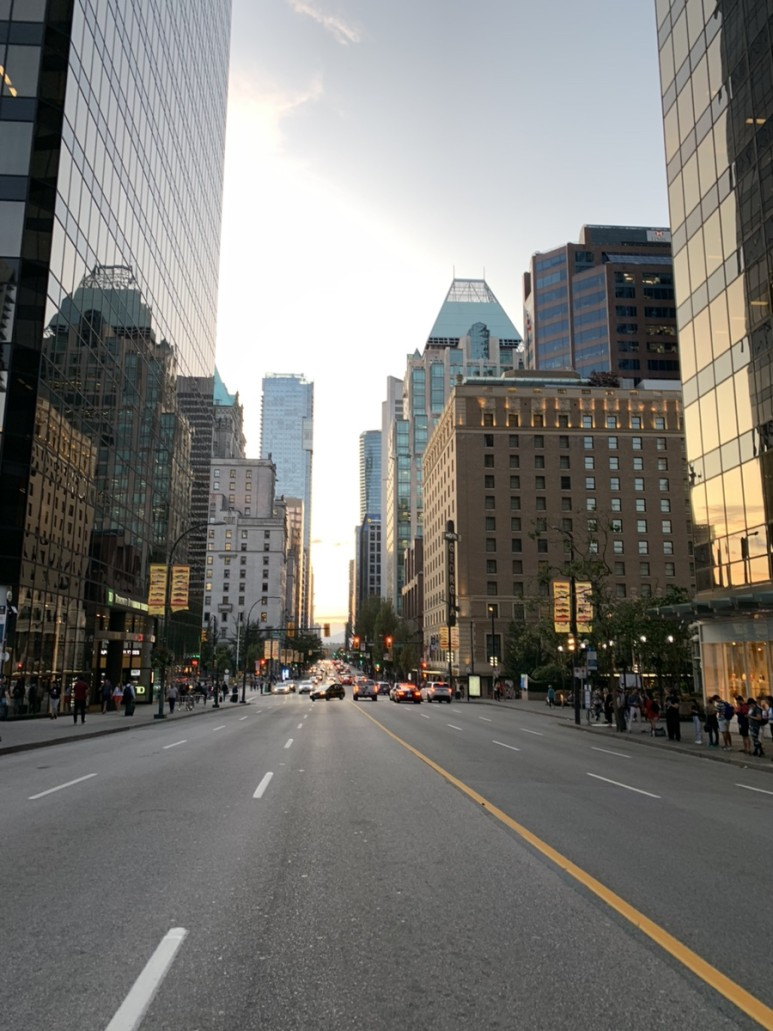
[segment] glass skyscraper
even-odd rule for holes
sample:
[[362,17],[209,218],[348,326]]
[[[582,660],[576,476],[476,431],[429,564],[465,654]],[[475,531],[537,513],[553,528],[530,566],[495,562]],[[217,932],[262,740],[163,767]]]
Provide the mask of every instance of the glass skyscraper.
[[311,627],[312,616],[310,551],[311,527],[314,391],[313,384],[300,375],[288,374],[270,374],[262,380],[261,437],[260,458],[272,460],[276,467],[276,497],[299,498],[303,503],[303,542],[304,552],[302,561],[301,610],[298,615],[301,626]]
[[[209,377],[213,375],[231,7],[230,0],[195,0],[171,6],[162,0],[0,0],[0,586],[11,593],[18,616],[7,625],[8,674],[42,684],[83,671],[148,687],[154,626],[147,607],[149,563],[161,561],[189,523],[191,430],[175,395],[177,376]],[[183,542],[174,559],[185,559]]]
[[656,5],[681,367],[684,394],[686,445],[695,533],[696,610],[705,693],[769,695],[773,666],[773,573],[770,563],[773,527],[773,325],[771,321],[771,286],[773,269],[773,0],[657,0]]

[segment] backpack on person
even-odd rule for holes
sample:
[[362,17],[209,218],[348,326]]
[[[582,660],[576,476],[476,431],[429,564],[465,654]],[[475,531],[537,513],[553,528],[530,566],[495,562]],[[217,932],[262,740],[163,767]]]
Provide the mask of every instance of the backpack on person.
[[729,721],[733,718],[735,714],[735,710],[733,706],[730,702],[724,702],[724,718]]

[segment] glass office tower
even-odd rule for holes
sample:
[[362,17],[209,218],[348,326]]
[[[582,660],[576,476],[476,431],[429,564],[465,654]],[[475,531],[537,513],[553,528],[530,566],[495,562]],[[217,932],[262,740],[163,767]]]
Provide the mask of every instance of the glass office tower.
[[771,282],[773,257],[773,0],[656,0],[681,369],[684,392],[686,442],[695,533],[696,601],[705,692],[769,694],[773,671],[773,572],[770,565],[773,524],[773,328],[771,321]]
[[[175,395],[177,375],[208,377],[213,375],[231,0],[194,0],[171,6],[162,0],[0,0],[0,586],[11,593],[15,615],[7,624],[5,674],[41,685],[80,672],[134,682],[147,689],[154,629],[147,607],[149,563],[161,560],[189,524],[191,431]],[[173,557],[184,561],[184,541]]]

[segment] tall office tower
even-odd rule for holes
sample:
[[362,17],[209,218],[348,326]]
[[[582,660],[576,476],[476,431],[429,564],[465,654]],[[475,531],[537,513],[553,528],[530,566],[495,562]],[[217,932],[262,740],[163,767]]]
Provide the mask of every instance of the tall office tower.
[[382,536],[381,557],[382,579],[382,598],[391,599],[397,611],[401,612],[402,587],[404,582],[404,557],[410,543],[410,455],[408,449],[408,424],[403,415],[403,380],[389,376],[387,380],[387,398],[382,404]]
[[[214,364],[231,0],[194,0],[177,8],[152,0],[108,4],[108,0],[8,0],[0,5],[0,299],[0,591],[11,590],[19,618],[7,628],[11,668],[25,679],[54,680],[82,671],[150,683],[150,644],[155,632],[147,604],[150,562],[164,560],[179,537],[175,560],[184,561],[190,497],[190,428],[177,403],[176,376],[210,377]],[[206,53],[207,75],[201,75],[201,55]]]
[[522,338],[484,280],[454,279],[427,339],[423,353],[417,350],[407,357],[407,368],[404,376],[403,421],[394,422],[394,438],[388,442],[393,454],[388,465],[393,511],[387,513],[385,523],[388,564],[397,574],[389,582],[388,593],[399,612],[402,607],[401,591],[404,581],[405,552],[413,540],[422,536],[424,500],[422,462],[426,444],[444,407],[452,386],[461,377],[498,377],[519,364]]
[[679,365],[670,234],[669,229],[614,226],[583,226],[578,244],[570,243],[532,257],[529,272],[524,274],[524,312],[526,367],[543,370],[575,368],[583,377],[595,372],[611,372],[625,386],[636,386],[641,380],[679,379]]
[[276,495],[302,499],[304,508],[303,523],[303,553],[301,565],[301,609],[299,615],[301,626],[309,628],[312,624],[312,601],[310,560],[311,526],[314,386],[301,375],[287,374],[270,374],[262,380],[261,439],[260,452],[261,458],[273,460],[277,470]]
[[239,401],[239,396],[228,393],[216,368],[213,376],[199,377],[179,376],[177,382],[177,400],[191,427],[191,469],[193,477],[190,504],[190,523],[196,527],[186,538],[190,571],[190,613],[197,626],[200,622],[204,589],[206,546],[206,529],[204,524],[208,519],[211,463],[215,458],[245,458],[245,440],[243,432],[243,407]]
[[360,520],[355,533],[355,551],[356,559],[354,613],[355,622],[361,604],[366,597],[374,596],[381,597],[382,563],[381,468],[381,450],[382,434],[380,430],[364,431],[359,438]]
[[359,439],[360,521],[368,514],[381,516],[381,439],[382,435],[380,430],[363,431]]
[[679,327],[687,454],[695,530],[696,608],[704,689],[707,694],[770,694],[773,678],[773,382],[771,291],[773,276],[773,53],[772,0],[724,0],[708,5],[660,0],[656,3],[668,182]]

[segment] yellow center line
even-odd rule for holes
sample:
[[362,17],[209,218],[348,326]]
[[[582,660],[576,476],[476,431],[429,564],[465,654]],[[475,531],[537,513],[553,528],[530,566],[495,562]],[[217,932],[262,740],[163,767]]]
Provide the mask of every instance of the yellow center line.
[[395,741],[514,832],[557,866],[600,899],[705,983],[758,1023],[762,1027],[773,1031],[773,1010],[645,915],[499,808],[383,725],[370,714],[361,709],[361,713]]

